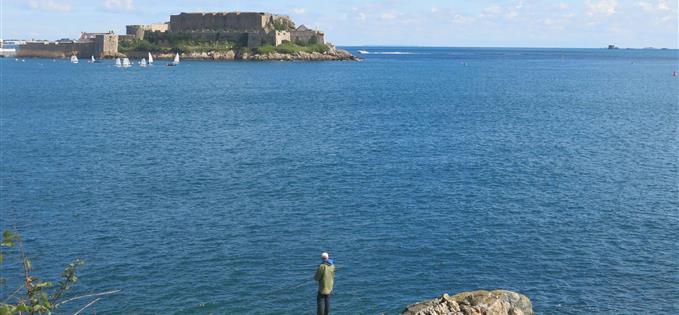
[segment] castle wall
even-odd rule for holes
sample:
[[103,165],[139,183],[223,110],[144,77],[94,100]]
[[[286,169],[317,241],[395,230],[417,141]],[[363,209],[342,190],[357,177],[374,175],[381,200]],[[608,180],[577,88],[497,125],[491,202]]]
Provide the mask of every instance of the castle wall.
[[169,28],[170,32],[185,32],[205,30],[236,30],[244,32],[254,32],[265,31],[268,23],[272,18],[271,14],[248,12],[223,12],[221,13],[182,13],[178,15],[171,15],[170,19]]
[[18,46],[16,56],[21,57],[62,58],[69,57],[75,55],[79,58],[88,58],[93,55],[97,58],[114,57],[118,52],[118,36],[112,33],[96,35],[95,39],[91,41],[50,42],[28,42]]
[[94,41],[94,54],[97,58],[101,58],[114,57],[118,54],[118,36],[114,34],[105,34],[101,35],[97,35]]
[[275,33],[273,35],[273,42],[274,46],[280,45],[284,41],[291,41],[291,36],[290,32],[286,31],[275,31]]
[[316,39],[316,43],[323,44],[325,43],[324,36],[323,32],[319,32],[312,30],[306,30],[302,31],[296,30],[292,30],[290,33],[290,41],[294,43],[303,44],[308,44],[314,36]]
[[135,36],[133,38],[144,39],[145,32],[166,32],[169,28],[169,24],[165,23],[153,23],[155,24],[137,25],[126,25],[126,35]]
[[88,58],[94,54],[94,42],[50,42],[46,43],[40,42],[27,42],[27,43],[18,47],[16,55],[18,57],[31,57],[54,58],[63,58],[75,55],[79,58]]

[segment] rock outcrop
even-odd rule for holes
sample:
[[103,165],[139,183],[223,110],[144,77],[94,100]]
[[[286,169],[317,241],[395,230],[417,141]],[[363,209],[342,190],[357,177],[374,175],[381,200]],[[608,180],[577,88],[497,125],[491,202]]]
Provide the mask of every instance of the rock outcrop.
[[[330,45],[330,49],[324,53],[314,52],[310,53],[304,52],[288,53],[290,54],[274,52],[265,54],[242,53],[231,50],[224,52],[217,52],[213,51],[207,52],[198,52],[184,53],[180,54],[180,59],[193,60],[223,60],[227,61],[232,60],[267,61],[360,61],[360,59],[354,56],[346,50],[338,49]],[[158,60],[166,59],[170,60],[174,58],[175,53],[154,53],[154,58]],[[135,59],[146,58],[147,52],[135,52],[127,52],[127,57]]]
[[534,315],[531,302],[526,296],[515,292],[504,290],[496,290],[492,291],[478,290],[479,291],[464,292],[451,296],[445,294],[439,298],[410,305],[400,314],[404,315]]

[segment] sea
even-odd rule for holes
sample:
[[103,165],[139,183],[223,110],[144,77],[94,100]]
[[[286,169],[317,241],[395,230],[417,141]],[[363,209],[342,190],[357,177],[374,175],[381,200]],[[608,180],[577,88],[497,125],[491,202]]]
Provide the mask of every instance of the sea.
[[[36,277],[57,282],[67,263],[82,258],[77,282],[63,298],[113,290],[83,312],[93,314],[315,314],[316,286],[312,278],[323,251],[329,252],[336,265],[335,289],[331,298],[333,314],[398,314],[406,305],[444,294],[481,289],[508,289],[528,295],[537,314],[679,314],[679,76],[678,50],[348,47],[362,62],[234,62],[182,61],[178,67],[166,67],[163,60],[150,67],[115,68],[113,61],[71,64],[67,59],[1,59],[0,138],[0,228],[19,231]],[[22,278],[16,249],[4,250],[2,297],[10,295]],[[94,296],[64,303],[56,314],[72,314],[93,300]]]

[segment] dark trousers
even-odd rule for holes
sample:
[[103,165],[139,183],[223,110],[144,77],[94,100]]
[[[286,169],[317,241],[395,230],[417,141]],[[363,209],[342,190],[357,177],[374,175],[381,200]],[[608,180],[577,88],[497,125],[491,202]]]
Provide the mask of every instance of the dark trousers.
[[330,294],[326,295],[319,293],[317,295],[317,315],[329,315],[330,311]]

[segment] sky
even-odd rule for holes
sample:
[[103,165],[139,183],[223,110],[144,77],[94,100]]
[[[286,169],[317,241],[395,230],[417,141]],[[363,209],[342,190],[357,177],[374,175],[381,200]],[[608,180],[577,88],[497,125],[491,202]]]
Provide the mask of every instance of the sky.
[[168,21],[171,14],[190,12],[256,11],[289,15],[298,25],[303,24],[311,28],[318,28],[326,33],[326,40],[340,46],[365,45],[406,46],[493,47],[602,47],[612,44],[625,48],[655,47],[679,48],[678,0],[461,0],[386,0],[360,1],[356,0],[324,1],[305,0],[295,1],[226,0],[222,1],[192,0],[0,0],[0,36],[4,39],[45,39],[78,38],[81,31],[98,32],[113,31],[124,34],[126,24],[143,24]]

